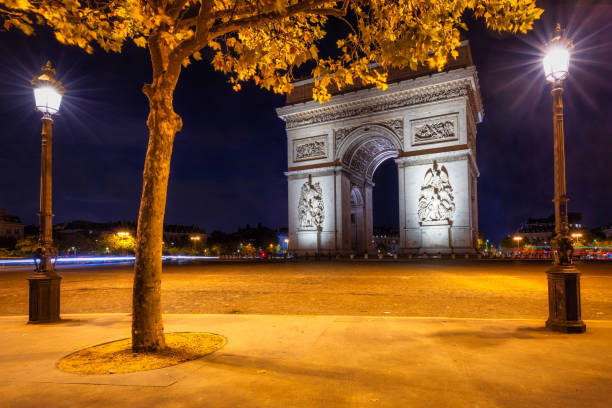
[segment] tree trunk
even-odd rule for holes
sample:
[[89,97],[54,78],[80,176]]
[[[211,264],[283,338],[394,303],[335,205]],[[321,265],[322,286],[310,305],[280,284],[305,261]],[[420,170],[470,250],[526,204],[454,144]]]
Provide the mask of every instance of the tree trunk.
[[145,85],[143,91],[149,99],[150,111],[147,123],[149,130],[149,142],[145,162],[143,177],[143,187],[137,229],[135,271],[133,291],[133,307],[132,336],[133,352],[146,351],[153,352],[163,350],[165,346],[162,317],[161,294],[163,227],[172,149],[175,135],[182,126],[181,118],[173,111],[172,99],[179,73],[173,75],[167,74],[156,77],[151,85]]

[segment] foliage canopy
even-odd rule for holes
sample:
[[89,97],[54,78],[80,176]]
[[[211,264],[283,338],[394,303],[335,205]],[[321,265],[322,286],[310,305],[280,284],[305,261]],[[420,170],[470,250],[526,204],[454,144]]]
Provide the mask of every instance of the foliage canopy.
[[[494,30],[526,33],[543,11],[535,6],[535,0],[209,0],[124,0],[120,1],[76,0],[0,0],[0,15],[4,28],[16,27],[27,34],[33,34],[35,25],[49,25],[61,43],[77,46],[92,54],[94,43],[106,51],[120,52],[125,42],[130,40],[140,47],[150,47],[155,76],[174,67],[186,66],[193,60],[202,60],[202,50],[209,48],[210,61],[216,69],[228,74],[237,91],[244,81],[252,80],[261,87],[279,93],[291,92],[295,71],[309,61],[314,61],[312,75],[316,81],[313,96],[315,100],[324,101],[330,97],[327,87],[332,84],[340,89],[357,81],[385,89],[387,69],[409,66],[414,69],[421,65],[442,69],[450,57],[456,57],[460,39],[460,28],[466,28],[462,20],[466,11],[485,20],[488,27]],[[332,17],[348,24],[348,34],[336,42],[334,57],[319,57],[320,43],[326,35],[326,25]]]

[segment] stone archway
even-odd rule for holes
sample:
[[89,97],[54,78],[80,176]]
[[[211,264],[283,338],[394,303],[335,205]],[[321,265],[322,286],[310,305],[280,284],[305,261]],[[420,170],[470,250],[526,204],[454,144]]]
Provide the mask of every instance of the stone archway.
[[372,194],[374,185],[372,179],[377,167],[386,160],[393,158],[397,158],[401,150],[401,138],[389,124],[367,123],[353,128],[342,137],[337,148],[336,161],[341,163],[345,175],[350,181],[350,199],[351,205],[350,214],[343,214],[342,217],[350,217],[350,227],[351,233],[350,250],[354,253],[370,252],[374,249],[372,244],[373,224],[373,209]]
[[384,160],[393,159],[398,166],[400,253],[474,253],[477,247],[478,225],[477,204],[476,125],[483,119],[483,112],[476,70],[472,63],[468,46],[466,42],[459,50],[460,54],[448,71],[442,73],[405,71],[394,73],[387,90],[354,88],[334,93],[329,103],[321,104],[304,98],[312,88],[312,80],[295,83],[295,92],[288,97],[288,105],[276,111],[285,122],[288,142],[289,250],[296,253],[334,253],[345,254],[372,250],[372,175]]

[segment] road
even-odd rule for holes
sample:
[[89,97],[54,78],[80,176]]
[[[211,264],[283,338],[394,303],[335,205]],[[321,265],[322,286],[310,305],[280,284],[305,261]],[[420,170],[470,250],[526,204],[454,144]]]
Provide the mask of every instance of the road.
[[[545,272],[550,263],[534,261],[449,261],[430,260],[398,262],[359,261],[266,263],[236,263],[216,261],[197,264],[164,266],[163,289],[163,312],[168,313],[331,315],[491,318],[547,318],[547,282]],[[61,313],[129,313],[131,309],[132,266],[118,266],[74,267],[61,269]],[[612,263],[581,263],[583,319],[596,320],[612,320]],[[28,269],[4,269],[0,270],[0,315],[26,315],[27,311]]]

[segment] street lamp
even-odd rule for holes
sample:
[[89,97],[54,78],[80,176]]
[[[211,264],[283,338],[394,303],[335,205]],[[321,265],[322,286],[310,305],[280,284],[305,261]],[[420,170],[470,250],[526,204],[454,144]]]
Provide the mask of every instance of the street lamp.
[[520,249],[520,243],[523,239],[523,237],[521,236],[514,236],[513,239],[514,240],[516,241],[517,247],[517,251],[521,250]]
[[570,48],[574,45],[566,37],[557,23],[554,37],[548,45],[547,53],[543,61],[545,77],[552,84],[554,143],[554,194],[555,216],[555,233],[551,242],[554,262],[554,266],[547,271],[548,283],[549,315],[546,326],[555,331],[570,333],[583,333],[587,328],[581,319],[580,280],[580,273],[572,264],[573,248],[569,232],[565,175],[565,160],[562,95],[563,91],[563,82],[569,75]]
[[201,240],[201,237],[199,236],[190,236],[190,239],[193,243],[193,247],[195,251],[197,247],[197,243]]
[[572,233],[571,236],[574,240],[574,243],[577,244],[579,239],[582,238],[583,234],[581,233]]
[[48,61],[42,69],[42,74],[34,78],[31,82],[34,92],[36,110],[42,112],[42,142],[40,196],[40,210],[39,214],[40,226],[38,248],[36,252],[37,261],[35,270],[29,278],[29,323],[48,323],[60,320],[60,282],[61,278],[54,270],[52,259],[55,255],[52,234],[52,166],[52,116],[58,112],[64,91],[62,84],[55,79],[55,70]]

